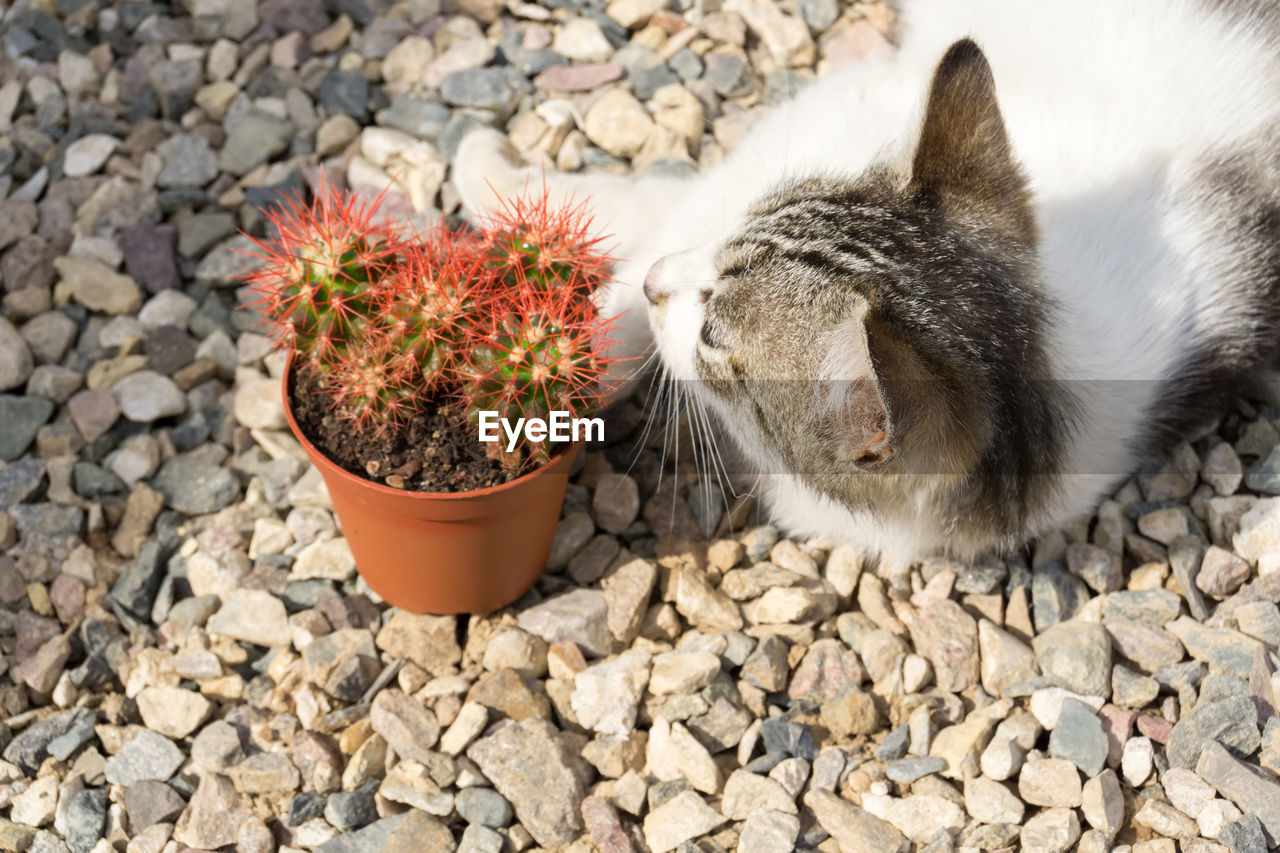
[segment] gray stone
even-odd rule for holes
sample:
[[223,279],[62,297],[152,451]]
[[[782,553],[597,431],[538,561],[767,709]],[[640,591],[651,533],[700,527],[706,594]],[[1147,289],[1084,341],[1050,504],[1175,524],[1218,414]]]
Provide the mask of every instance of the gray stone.
[[667,62],[671,68],[685,81],[694,80],[701,76],[704,70],[704,65],[700,57],[688,48],[683,48]]
[[119,748],[115,754],[105,761],[105,778],[109,783],[128,786],[136,782],[146,780],[166,781],[177,771],[184,759],[182,753],[170,739],[150,730],[142,730]]
[[191,747],[191,758],[196,765],[204,770],[221,773],[243,760],[245,756],[239,736],[235,728],[223,720],[215,720],[207,725],[194,737]]
[[294,129],[288,120],[257,111],[251,111],[242,115],[228,129],[228,135],[220,154],[219,163],[221,169],[235,176],[243,175],[285,150],[293,137]]
[[797,9],[807,25],[815,35],[826,31],[835,21],[839,15],[840,8],[836,0],[799,0],[796,4]]
[[639,491],[635,481],[625,474],[604,474],[597,481],[594,492],[592,510],[596,522],[602,529],[615,535],[623,533],[635,519],[639,513],[640,505]]
[[1180,536],[1169,545],[1169,561],[1192,616],[1202,621],[1208,618],[1209,612],[1200,589],[1196,584],[1196,577],[1200,569],[1205,551],[1205,544],[1197,536]]
[[574,642],[588,655],[600,657],[608,654],[614,641],[608,626],[608,607],[604,593],[594,589],[576,589],[547,600],[525,610],[518,616],[518,626],[550,643]]
[[1267,722],[1262,735],[1259,757],[1259,764],[1280,777],[1280,716],[1273,716]]
[[199,258],[221,241],[235,234],[236,228],[235,218],[225,212],[215,211],[196,214],[183,220],[179,225],[177,231],[177,244],[179,253],[186,258]]
[[167,60],[159,62],[150,68],[150,81],[159,101],[162,115],[166,118],[175,122],[194,105],[194,96],[203,79],[203,63],[198,59]]
[[335,69],[324,77],[317,92],[317,99],[330,115],[345,114],[361,122],[368,117],[368,79],[360,72]]
[[141,547],[136,558],[121,574],[111,589],[110,597],[137,616],[144,618],[150,614],[157,593],[164,576],[165,566],[172,548],[164,546],[159,539],[148,539]]
[[1234,630],[1206,626],[1184,615],[1171,623],[1166,628],[1180,640],[1192,657],[1220,670],[1245,678],[1252,674],[1255,655],[1264,648],[1261,643]]
[[325,820],[336,828],[345,831],[361,828],[375,822],[378,817],[376,798],[380,780],[371,778],[352,791],[342,791],[331,794],[327,800],[324,812]]
[[178,134],[167,139],[156,148],[164,163],[157,180],[159,186],[169,188],[200,188],[211,182],[218,175],[218,160],[217,155],[204,137],[187,134]]
[[1073,698],[1066,698],[1063,702],[1060,714],[1049,739],[1049,752],[1052,756],[1069,760],[1088,776],[1095,776],[1101,771],[1108,754],[1108,739],[1101,719],[1087,706]]
[[16,388],[26,382],[34,367],[34,359],[28,343],[7,318],[0,317],[0,392]]
[[1032,644],[1041,670],[1054,684],[1082,694],[1106,697],[1110,691],[1111,655],[1111,640],[1105,628],[1097,623],[1074,621],[1055,625],[1033,639]]
[[67,807],[64,815],[66,842],[72,853],[91,853],[102,835],[107,809],[107,791],[101,787],[82,791],[73,798]]
[[174,510],[191,515],[212,513],[229,505],[239,495],[239,484],[234,475],[227,469],[198,458],[178,456],[166,461],[150,484],[164,496],[167,505]]
[[1219,743],[1211,741],[1204,745],[1195,768],[1197,775],[1215,787],[1222,796],[1236,803],[1244,813],[1256,815],[1261,822],[1269,845],[1280,844],[1280,781],[1266,772],[1248,765],[1235,758]]
[[760,732],[765,748],[768,752],[776,752],[801,758],[812,762],[816,755],[816,749],[811,731],[807,726],[778,717],[773,717],[762,722]]
[[1234,609],[1232,613],[1241,632],[1262,642],[1273,649],[1280,649],[1280,607],[1270,601],[1256,601],[1242,604]]
[[187,410],[186,396],[171,379],[152,370],[140,370],[125,377],[115,384],[112,389],[122,413],[129,419],[138,423],[150,423],[156,420],[181,414]]
[[449,109],[441,104],[421,100],[400,94],[392,100],[391,105],[377,114],[377,120],[379,125],[403,131],[419,138],[433,140],[438,137],[450,115]]
[[65,761],[81,747],[95,737],[94,727],[96,720],[96,715],[91,710],[81,708],[71,711],[72,717],[71,723],[63,733],[49,741],[45,748],[49,755],[59,761]]
[[628,72],[627,81],[631,84],[633,93],[639,100],[646,101],[651,99],[656,91],[663,86],[680,83],[680,77],[665,64],[659,64],[644,68],[637,68]]
[[1174,725],[1165,748],[1171,766],[1193,769],[1206,741],[1216,741],[1241,756],[1249,756],[1260,747],[1257,711],[1253,701],[1246,693],[1214,699],[1203,698]]
[[1219,833],[1217,840],[1233,853],[1266,853],[1268,845],[1261,821],[1257,815],[1245,815],[1223,827]]
[[1177,594],[1167,589],[1152,589],[1154,590],[1122,591],[1113,593],[1103,598],[1102,615],[1104,621],[1112,619],[1129,619],[1159,626],[1163,625],[1178,617],[1181,607],[1181,600]]
[[141,780],[130,785],[125,789],[124,804],[129,817],[131,829],[136,832],[158,822],[173,822],[186,806],[185,800],[167,783],[155,780]]
[[445,76],[440,82],[440,92],[445,101],[456,106],[489,109],[505,114],[514,110],[521,97],[528,93],[531,87],[527,78],[513,68],[491,67],[456,71]]
[[890,731],[875,752],[877,760],[888,762],[896,761],[906,755],[910,740],[910,729],[908,725],[903,723]]
[[947,764],[946,760],[940,757],[932,756],[924,757],[907,757],[891,762],[886,768],[886,776],[892,781],[904,784],[909,784],[925,776],[940,772],[946,768]]
[[1269,453],[1252,466],[1246,474],[1244,482],[1249,489],[1268,495],[1280,495],[1280,444],[1271,449]]
[[[583,829],[579,806],[585,795],[578,756],[566,748],[555,728],[541,718],[531,717],[519,722],[509,722],[470,745],[466,754],[512,805],[520,822],[540,845],[547,847],[569,844]],[[538,774],[529,774],[528,769],[537,766]]]
[[1070,620],[1078,613],[1090,596],[1088,587],[1081,579],[1071,574],[1059,563],[1050,563],[1036,568],[1033,573],[1031,589],[1035,630],[1043,631],[1058,623]]
[[146,353],[150,370],[167,377],[171,377],[194,360],[198,343],[177,326],[165,324],[158,327],[148,336],[146,344]]
[[1066,557],[1068,569],[1083,580],[1097,593],[1111,593],[1121,588],[1123,579],[1121,560],[1118,555],[1093,545],[1082,543],[1074,543],[1067,548]]
[[746,81],[747,66],[744,58],[733,54],[710,53],[703,58],[705,69],[701,78],[708,82],[718,94],[726,97],[741,94],[743,89],[747,88]]
[[0,468],[0,510],[5,510],[23,502],[36,493],[44,481],[46,466],[44,460],[29,458],[18,460]]
[[246,235],[237,235],[217,245],[217,246],[206,254],[197,267],[195,275],[197,282],[211,288],[221,288],[237,284],[242,276],[252,270],[256,265],[252,258],[244,253],[258,251],[251,238]]
[[84,712],[74,709],[58,712],[32,723],[15,736],[2,752],[4,760],[17,765],[27,773],[34,775],[46,757],[51,754],[48,750],[51,744],[77,726]]
[[77,323],[64,312],[55,310],[44,313],[28,321],[23,327],[21,332],[38,364],[54,364],[61,362],[66,353],[75,340],[78,330]]
[[402,814],[379,820],[355,832],[346,832],[315,847],[316,853],[419,853],[430,850],[448,851],[454,849],[455,845],[452,835],[443,823],[422,811],[414,809]]
[[477,824],[467,825],[456,853],[502,853],[507,839],[500,833]]
[[480,787],[470,787],[459,791],[454,800],[455,808],[460,816],[470,824],[477,824],[492,829],[501,829],[511,824],[514,814],[511,804],[500,794],[490,788]]
[[0,431],[0,460],[11,462],[23,454],[31,443],[40,427],[46,423],[57,408],[53,401],[38,397],[25,397],[10,395],[0,395],[0,423],[4,423],[4,429]]
[[1178,640],[1162,628],[1143,622],[1127,619],[1107,619],[1103,624],[1111,638],[1114,651],[1137,664],[1144,671],[1153,672],[1161,667],[1178,663],[1185,655],[1185,650]]

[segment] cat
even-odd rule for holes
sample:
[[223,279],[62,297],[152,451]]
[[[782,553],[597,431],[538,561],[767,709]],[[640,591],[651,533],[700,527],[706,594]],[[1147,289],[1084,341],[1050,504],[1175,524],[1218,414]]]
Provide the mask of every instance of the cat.
[[[1014,548],[1089,513],[1137,468],[1213,415],[1237,382],[1271,369],[1280,348],[1280,28],[1274,5],[1244,0],[1085,0],[1056,4],[1003,0],[906,0],[895,53],[828,73],[761,121],[722,163],[692,178],[545,173],[554,196],[586,198],[605,231],[616,236],[620,262],[600,308],[617,319],[621,353],[636,356],[655,345],[664,369],[706,408],[754,467],[773,520],[790,534],[851,542],[906,561],[943,550],[961,557]],[[468,134],[459,148],[453,177],[465,208],[480,214],[543,173],[514,162],[498,132]]]

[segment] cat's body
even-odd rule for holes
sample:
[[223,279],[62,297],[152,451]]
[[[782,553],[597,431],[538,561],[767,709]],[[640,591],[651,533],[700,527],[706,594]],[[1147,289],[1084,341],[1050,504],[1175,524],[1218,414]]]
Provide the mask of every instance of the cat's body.
[[[603,229],[616,235],[623,258],[604,310],[620,315],[625,350],[638,354],[648,345],[647,312],[664,364],[714,411],[757,467],[775,518],[791,532],[854,541],[907,558],[941,548],[963,553],[1011,545],[1091,510],[1108,489],[1202,414],[1214,392],[1272,365],[1280,339],[1280,35],[1273,4],[1192,0],[1085,0],[1064,4],[911,0],[903,4],[902,47],[892,58],[832,72],[772,112],[723,163],[694,181],[548,175],[553,190],[591,197]],[[519,189],[528,174],[505,163],[490,135],[464,140],[455,177],[468,207]]]

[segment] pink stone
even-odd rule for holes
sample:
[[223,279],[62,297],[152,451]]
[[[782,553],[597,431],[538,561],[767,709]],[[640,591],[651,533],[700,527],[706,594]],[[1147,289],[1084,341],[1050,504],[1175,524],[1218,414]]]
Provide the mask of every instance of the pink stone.
[[1153,741],[1161,744],[1165,744],[1173,727],[1172,723],[1162,718],[1145,714],[1137,717],[1136,724],[1139,732]]
[[67,403],[69,413],[86,442],[92,443],[106,433],[119,417],[120,411],[114,396],[110,390],[100,389],[85,389],[72,396]]
[[81,580],[65,573],[57,576],[52,583],[50,589],[50,598],[60,621],[64,624],[69,624],[79,615],[84,606],[85,600],[85,585]]
[[71,653],[70,643],[65,636],[58,635],[44,643],[36,652],[13,667],[11,674],[15,682],[25,682],[36,694],[46,694],[53,690]]
[[594,795],[584,798],[580,809],[586,826],[590,833],[596,849],[603,853],[634,853],[634,848],[619,820],[615,809],[606,799]]
[[291,748],[291,757],[294,765],[299,769],[305,790],[313,790],[323,794],[331,793],[340,789],[343,758],[338,746],[328,736],[312,731],[301,731],[294,736]]
[[620,79],[625,71],[622,65],[615,63],[558,66],[553,66],[542,72],[537,79],[538,85],[545,90],[561,92],[589,91],[607,83]]
[[856,654],[836,639],[823,639],[814,642],[796,670],[790,684],[788,694],[792,699],[813,701],[822,704],[832,701],[839,696],[849,687],[858,685],[866,678],[866,674]]
[[12,655],[13,661],[20,662],[34,654],[48,641],[61,632],[61,627],[55,619],[38,615],[27,609],[18,613],[14,620],[14,630],[17,640]]
[[1107,765],[1113,768],[1118,767],[1122,756],[1123,748],[1131,733],[1136,712],[1107,703],[1098,713],[1103,721],[1108,740],[1108,748]]

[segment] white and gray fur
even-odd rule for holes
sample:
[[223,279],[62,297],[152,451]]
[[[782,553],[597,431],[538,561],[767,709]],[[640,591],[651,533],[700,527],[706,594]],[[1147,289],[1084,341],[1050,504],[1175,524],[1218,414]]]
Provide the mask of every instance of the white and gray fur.
[[[1015,545],[1089,511],[1124,477],[1211,412],[1233,383],[1274,367],[1280,334],[1280,15],[1267,0],[1083,0],[1053,4],[1005,0],[907,0],[902,5],[901,46],[891,57],[832,71],[758,125],[726,161],[694,180],[548,174],[554,193],[589,198],[604,230],[616,236],[621,264],[602,308],[619,319],[625,354],[639,355],[654,342],[668,372],[692,389],[765,476],[760,482],[776,521],[793,534],[833,537],[909,559],[943,548],[960,554]],[[477,213],[524,186],[532,171],[512,164],[497,133],[482,131],[463,140],[454,175],[465,205]]]

